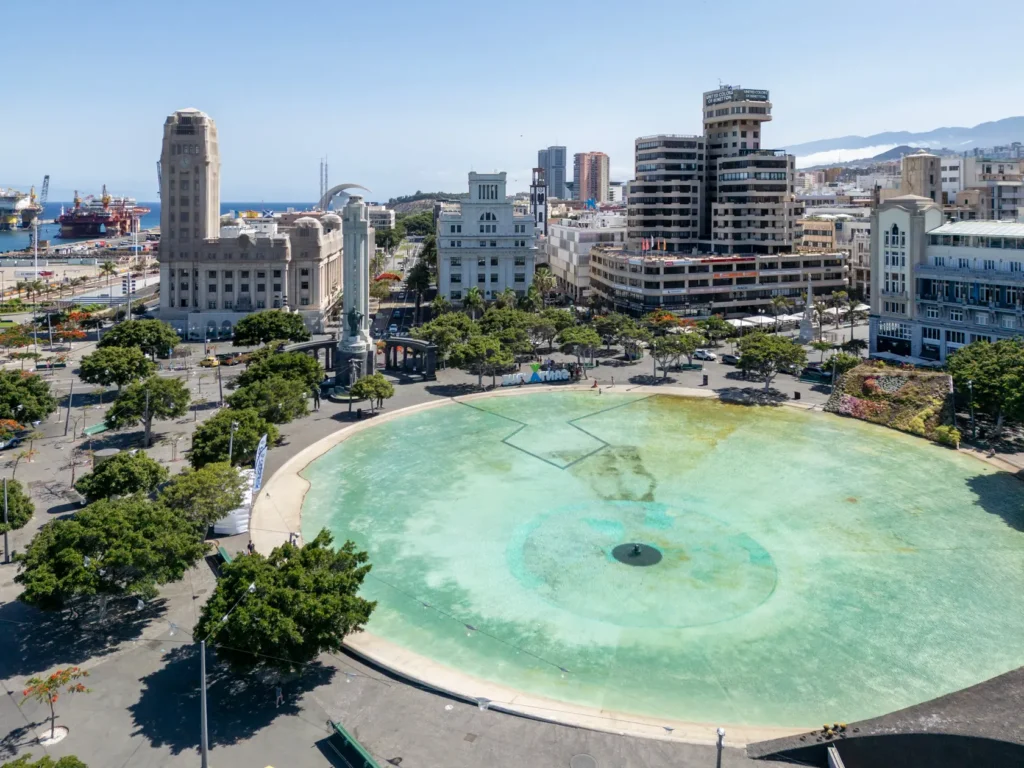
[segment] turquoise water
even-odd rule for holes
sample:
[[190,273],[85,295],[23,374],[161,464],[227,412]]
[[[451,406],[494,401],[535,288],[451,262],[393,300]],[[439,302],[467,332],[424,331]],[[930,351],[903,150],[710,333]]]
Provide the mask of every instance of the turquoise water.
[[[786,408],[751,408],[709,400],[567,392],[490,398],[423,411],[361,431],[310,465],[304,474],[313,484],[302,507],[305,537],[325,526],[369,551],[373,568],[364,596],[380,601],[368,631],[469,674],[572,704],[699,722],[802,727],[874,716],[952,691],[1024,665],[1024,485],[978,461],[905,435],[847,419]],[[662,562],[649,567],[629,567],[610,557],[613,547],[636,541],[660,550]]]

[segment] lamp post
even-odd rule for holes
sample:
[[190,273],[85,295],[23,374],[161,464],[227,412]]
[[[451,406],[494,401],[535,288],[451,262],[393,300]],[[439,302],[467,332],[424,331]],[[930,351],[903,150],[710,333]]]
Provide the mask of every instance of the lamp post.
[[233,445],[234,435],[239,427],[239,423],[236,421],[232,421],[230,426],[229,445],[229,466],[231,465],[233,456]]
[[973,380],[968,380],[967,383],[970,395],[970,414],[971,434],[972,440],[976,440],[976,427],[973,397]]

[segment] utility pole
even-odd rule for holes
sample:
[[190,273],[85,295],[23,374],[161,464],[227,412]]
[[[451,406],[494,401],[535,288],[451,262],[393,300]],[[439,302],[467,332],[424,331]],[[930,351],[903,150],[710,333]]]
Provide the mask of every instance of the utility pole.
[[223,392],[222,378],[222,374],[221,370],[222,366],[217,366],[217,377],[219,393],[219,407],[223,407],[224,403]]
[[65,424],[64,436],[67,436],[69,428],[73,400],[74,380],[72,380],[70,389],[69,394],[69,399],[67,412]]
[[151,426],[149,410],[149,404],[150,394],[147,386],[145,394],[145,410],[144,414],[145,432],[145,447],[149,448],[150,440],[150,430]]
[[239,426],[238,422],[232,421],[230,426],[229,443],[229,467],[232,463],[233,451],[233,443],[234,435],[237,430]]
[[201,764],[202,768],[208,768],[208,735],[207,712],[207,698],[206,675],[205,640],[200,640],[201,674]]

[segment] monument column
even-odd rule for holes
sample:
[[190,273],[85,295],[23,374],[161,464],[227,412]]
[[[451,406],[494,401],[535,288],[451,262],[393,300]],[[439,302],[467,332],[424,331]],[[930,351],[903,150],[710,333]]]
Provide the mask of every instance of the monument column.
[[336,383],[342,386],[350,386],[357,380],[374,372],[375,356],[375,346],[369,332],[369,244],[375,242],[374,231],[369,225],[367,208],[360,195],[352,195],[343,211],[343,297],[342,330],[336,369]]

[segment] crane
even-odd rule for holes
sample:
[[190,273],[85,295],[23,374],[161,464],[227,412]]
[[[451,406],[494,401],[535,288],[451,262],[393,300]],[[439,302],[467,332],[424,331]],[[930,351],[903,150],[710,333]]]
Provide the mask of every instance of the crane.
[[41,208],[45,208],[48,197],[50,176],[47,173],[44,178],[38,201]]

